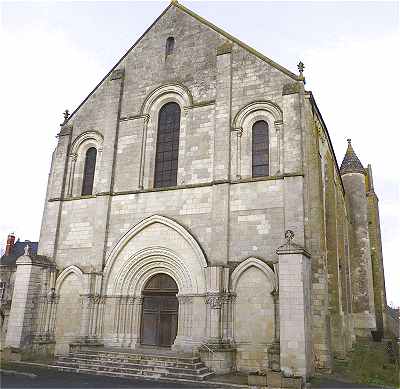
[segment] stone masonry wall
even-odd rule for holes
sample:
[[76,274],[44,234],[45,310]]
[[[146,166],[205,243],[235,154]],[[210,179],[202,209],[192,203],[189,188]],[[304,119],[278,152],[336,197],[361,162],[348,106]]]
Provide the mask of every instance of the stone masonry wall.
[[[85,272],[103,270],[107,256],[126,231],[145,218],[157,214],[169,217],[184,226],[198,241],[210,265],[241,261],[251,256],[266,260],[276,259],[275,249],[281,244],[285,229],[293,229],[298,243],[311,248],[313,272],[312,302],[315,352],[321,360],[321,367],[328,365],[329,344],[325,325],[326,283],[326,261],[323,234],[323,215],[320,176],[312,171],[321,161],[313,160],[308,171],[304,170],[303,142],[312,142],[311,137],[305,140],[305,131],[311,131],[303,116],[304,92],[293,78],[234,43],[226,46],[226,38],[176,7],[171,6],[120,63],[78,110],[68,123],[71,133],[61,136],[52,167],[50,192],[44,215],[40,251],[54,259],[60,270],[73,264]],[[240,177],[232,173],[231,155],[233,140],[232,122],[242,109],[254,102],[268,102],[277,116],[262,110],[256,118],[268,120],[271,137],[271,177],[254,180],[250,177],[251,160],[248,154],[251,148],[249,128],[242,138],[243,149],[237,156],[248,162],[247,173]],[[154,162],[159,104],[175,100],[179,102],[182,110],[178,173],[178,187],[171,190],[157,190],[153,188]],[[96,168],[96,185],[94,195],[85,197],[76,195],[64,199],[69,149],[77,139],[89,131],[99,133],[104,141],[101,147],[101,159]],[[170,36],[175,36],[175,51],[165,57],[165,41]],[[311,228],[305,227],[304,214],[310,215]],[[295,89],[297,93],[283,93],[288,84]],[[310,201],[304,202],[304,196],[310,196]],[[158,88],[166,89],[157,96]]]

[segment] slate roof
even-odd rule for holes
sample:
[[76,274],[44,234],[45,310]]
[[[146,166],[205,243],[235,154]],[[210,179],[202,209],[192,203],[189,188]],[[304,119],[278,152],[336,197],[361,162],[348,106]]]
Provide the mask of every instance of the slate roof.
[[29,254],[34,255],[38,254],[37,253],[38,247],[38,242],[32,242],[28,240],[22,241],[18,239],[14,244],[11,254],[7,256],[3,255],[0,259],[0,265],[4,265],[13,266],[18,258],[24,254],[24,250],[26,245],[28,244],[30,248]]
[[342,175],[348,173],[365,173],[365,170],[362,164],[356,154],[351,144],[351,140],[349,138],[348,141],[348,147],[340,168],[340,174]]

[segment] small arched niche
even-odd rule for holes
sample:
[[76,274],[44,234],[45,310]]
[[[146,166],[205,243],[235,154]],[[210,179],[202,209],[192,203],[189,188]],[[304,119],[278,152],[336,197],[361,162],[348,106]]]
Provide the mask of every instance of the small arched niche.
[[167,38],[166,42],[165,51],[165,55],[166,57],[171,54],[173,53],[175,45],[175,41],[174,37],[171,36]]

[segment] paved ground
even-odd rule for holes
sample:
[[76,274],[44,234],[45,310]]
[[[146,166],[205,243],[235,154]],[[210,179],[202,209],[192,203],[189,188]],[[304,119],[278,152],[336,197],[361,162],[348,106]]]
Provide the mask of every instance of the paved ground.
[[198,388],[198,385],[161,383],[143,380],[134,380],[112,377],[62,372],[51,369],[17,364],[8,364],[2,367],[0,374],[0,388],[43,388],[60,389],[69,388],[80,389],[103,388],[118,389],[123,388],[146,389],[150,388],[159,389],[194,388]]
[[312,389],[316,388],[331,389],[348,389],[352,388],[357,389],[355,388],[362,389],[387,389],[387,387],[382,387],[370,386],[359,384],[345,383],[343,382],[330,379],[326,379],[322,380],[312,384],[311,387]]
[[[150,388],[157,389],[200,388],[205,388],[205,385],[189,384],[162,383],[151,381],[141,380],[137,380],[73,373],[59,372],[53,369],[48,369],[43,367],[18,364],[8,364],[2,366],[2,371],[0,371],[0,388],[25,388],[78,389],[83,389],[100,388],[104,389],[108,388],[117,389],[127,388],[140,389],[146,389]],[[382,387],[374,387],[370,386],[346,383],[334,380],[328,377],[319,377],[312,383],[311,388],[336,389],[382,389]],[[224,382],[228,381],[225,377]],[[235,382],[239,384],[243,382]]]
[[68,373],[60,373],[55,377],[47,377],[43,376],[32,378],[16,375],[12,375],[0,373],[1,385],[0,383],[1,388],[46,388],[57,389],[72,388],[77,389],[102,388],[119,389],[125,388],[146,389],[150,388],[165,389],[188,388],[197,388],[199,386],[171,384],[165,384],[147,381],[137,381],[122,379],[111,377],[102,377],[89,375]]

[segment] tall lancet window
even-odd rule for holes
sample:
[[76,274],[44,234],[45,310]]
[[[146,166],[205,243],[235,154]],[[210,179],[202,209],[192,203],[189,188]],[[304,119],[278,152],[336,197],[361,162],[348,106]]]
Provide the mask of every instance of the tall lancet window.
[[93,187],[96,163],[97,151],[95,147],[92,147],[87,150],[85,160],[83,180],[82,189],[82,195],[91,195],[93,191]]
[[264,121],[258,121],[253,125],[252,132],[252,177],[258,177],[267,176],[269,173],[269,137],[268,124]]
[[155,169],[154,187],[157,188],[173,186],[177,185],[178,156],[179,150],[180,119],[181,113],[180,107],[177,103],[171,102],[164,105],[161,109],[159,115],[157,141]]

